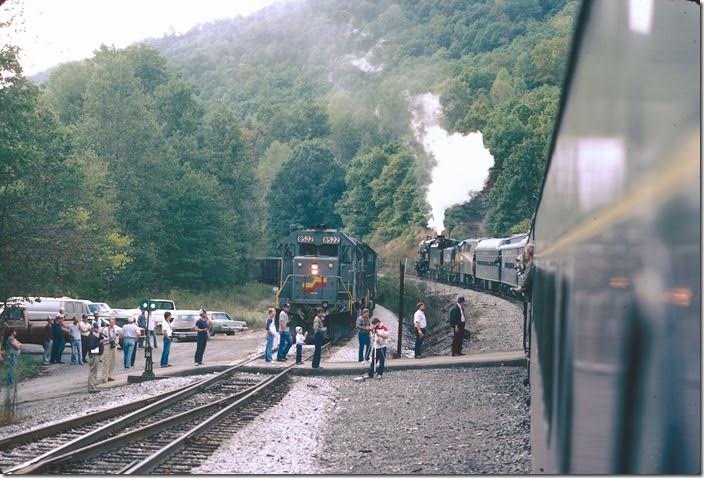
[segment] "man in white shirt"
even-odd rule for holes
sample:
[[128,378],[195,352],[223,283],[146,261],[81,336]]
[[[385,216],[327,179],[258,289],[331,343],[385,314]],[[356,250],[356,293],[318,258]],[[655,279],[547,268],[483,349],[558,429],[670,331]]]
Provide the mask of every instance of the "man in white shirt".
[[129,317],[128,324],[124,325],[122,329],[123,341],[124,365],[125,370],[129,369],[130,367],[134,365],[134,352],[136,349],[137,340],[140,336],[140,331],[135,322],[134,317]]
[[421,351],[422,344],[426,334],[427,323],[426,318],[424,313],[425,307],[423,302],[419,302],[417,305],[417,310],[414,315],[414,324],[416,332],[415,348],[414,349],[415,353],[414,358],[422,358]]
[[71,338],[71,345],[72,349],[71,358],[71,365],[81,365],[84,363],[82,359],[82,353],[81,332],[79,324],[78,318],[74,316],[72,324],[68,326],[69,333]]
[[147,343],[149,342],[150,336],[153,337],[154,343],[153,348],[157,349],[158,348],[156,332],[155,333],[156,320],[153,316],[151,311],[149,310],[147,320],[147,327],[148,331],[146,339]]
[[163,344],[163,349],[161,357],[160,362],[161,367],[171,367],[168,363],[170,348],[172,340],[172,328],[171,323],[173,319],[171,312],[168,311],[164,313],[164,319],[162,322]]

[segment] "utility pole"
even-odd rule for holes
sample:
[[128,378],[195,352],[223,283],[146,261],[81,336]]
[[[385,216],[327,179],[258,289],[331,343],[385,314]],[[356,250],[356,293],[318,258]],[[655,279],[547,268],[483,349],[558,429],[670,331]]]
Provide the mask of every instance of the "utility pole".
[[397,351],[396,358],[400,358],[402,349],[402,337],[404,309],[404,288],[405,266],[405,262],[399,262],[400,272],[399,285],[399,305],[398,328],[398,334]]

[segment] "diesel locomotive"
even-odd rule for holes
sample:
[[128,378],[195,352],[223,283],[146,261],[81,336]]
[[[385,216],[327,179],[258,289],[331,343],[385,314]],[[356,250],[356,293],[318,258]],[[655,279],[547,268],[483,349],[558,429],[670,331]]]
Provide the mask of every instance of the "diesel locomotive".
[[366,244],[337,229],[329,229],[322,225],[309,228],[293,231],[278,244],[279,257],[259,259],[263,273],[262,281],[277,286],[276,307],[280,308],[286,303],[291,303],[294,323],[310,326],[317,306],[326,310],[325,324],[333,335],[352,325],[352,321],[363,308],[374,308],[376,293],[376,279],[377,253]]

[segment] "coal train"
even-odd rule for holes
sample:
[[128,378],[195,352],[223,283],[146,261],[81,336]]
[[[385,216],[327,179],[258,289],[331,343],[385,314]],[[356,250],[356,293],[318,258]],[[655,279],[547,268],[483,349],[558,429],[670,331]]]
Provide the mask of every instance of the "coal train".
[[687,1],[628,1],[595,0],[581,3],[548,163],[530,233],[525,237],[455,241],[441,237],[421,242],[416,269],[421,276],[444,281],[476,285],[501,292],[515,282],[510,261],[524,240],[534,243],[534,281],[526,309],[531,401],[531,448],[534,473],[569,474],[701,474],[701,135],[700,4]]
[[321,306],[326,312],[325,325],[329,328],[328,335],[339,335],[352,326],[354,320],[363,308],[374,308],[376,292],[377,253],[366,244],[337,229],[330,229],[323,225],[316,225],[306,229],[294,230],[278,244],[279,256],[271,258],[259,258],[260,270],[260,281],[277,286],[276,305],[277,309],[288,303],[292,305],[293,325],[311,326],[315,309]]

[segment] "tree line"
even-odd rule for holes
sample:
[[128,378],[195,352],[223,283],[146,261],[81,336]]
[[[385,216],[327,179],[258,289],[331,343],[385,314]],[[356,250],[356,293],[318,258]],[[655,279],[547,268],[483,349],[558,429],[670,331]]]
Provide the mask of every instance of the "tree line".
[[[411,241],[426,224],[429,212],[424,196],[432,163],[411,135],[408,96],[430,91],[440,92],[448,129],[465,132],[480,130],[496,161],[485,189],[465,204],[448,210],[446,223],[460,234],[474,230],[502,234],[524,226],[532,213],[556,110],[575,3],[561,0],[479,1],[302,2],[273,6],[251,17],[215,22],[181,35],[119,49],[103,46],[87,60],[59,65],[39,87],[23,76],[15,47],[5,46],[0,53],[0,255],[1,295],[64,294],[85,297],[123,297],[147,289],[156,291],[178,288],[201,290],[231,286],[248,280],[248,257],[270,254],[292,224],[326,223],[378,245],[404,237]],[[364,72],[350,61],[363,55],[381,70]]]

